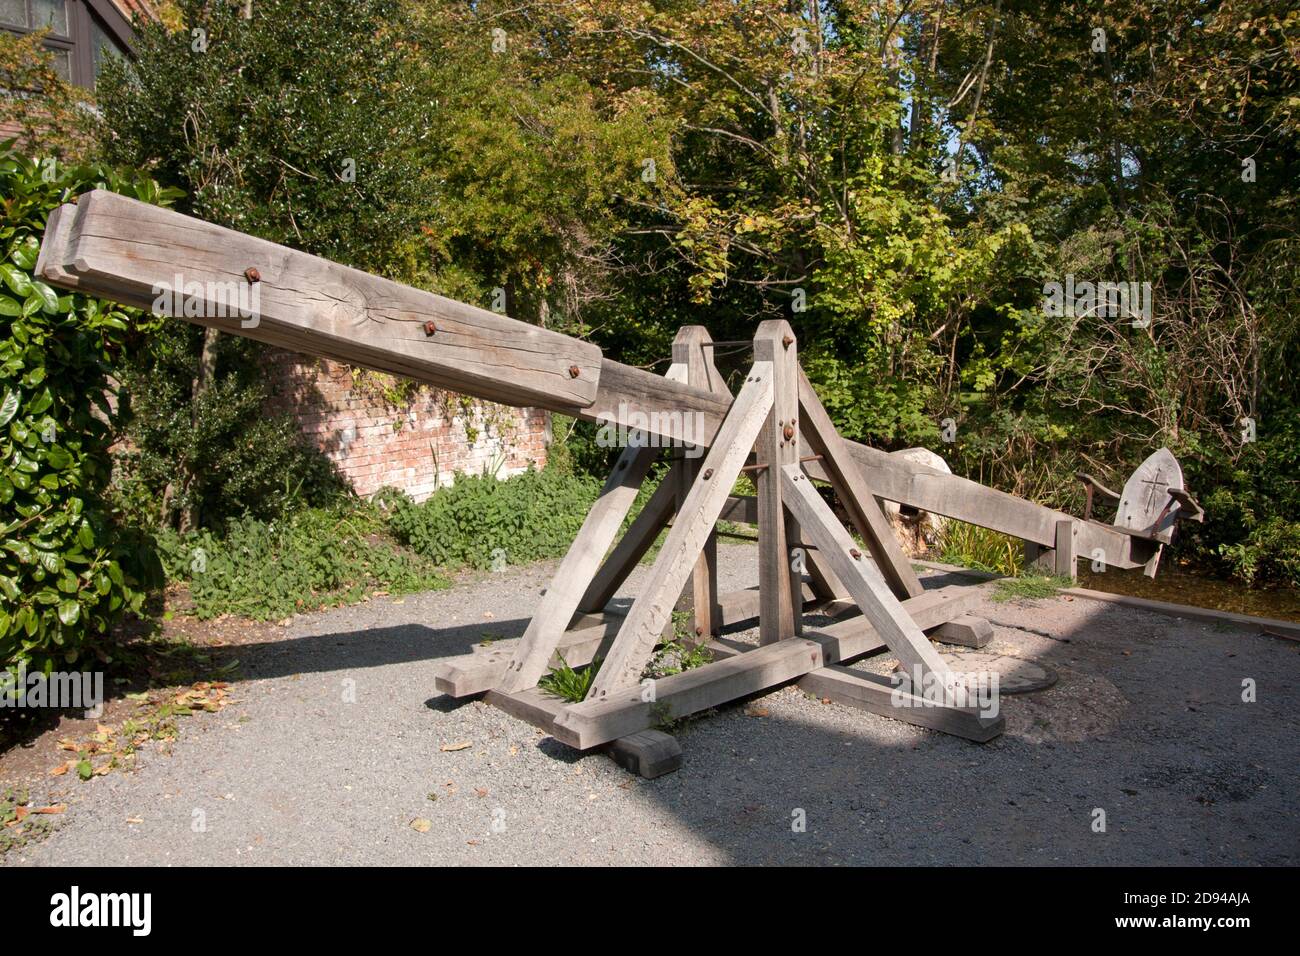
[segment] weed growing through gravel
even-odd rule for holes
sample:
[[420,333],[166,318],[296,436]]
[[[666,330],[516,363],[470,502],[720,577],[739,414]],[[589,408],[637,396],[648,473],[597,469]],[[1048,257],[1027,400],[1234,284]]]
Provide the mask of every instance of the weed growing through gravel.
[[1070,578],[1063,576],[1052,577],[1031,575],[1017,578],[1002,579],[998,581],[991,599],[997,602],[1003,602],[1014,599],[1040,599],[1052,597],[1062,588],[1072,587],[1074,583]]
[[692,641],[693,636],[689,629],[689,614],[682,611],[674,611],[672,616],[673,624],[673,639],[663,644],[647,666],[642,675],[643,679],[658,679],[694,669],[712,661],[712,652],[702,643],[697,644]]

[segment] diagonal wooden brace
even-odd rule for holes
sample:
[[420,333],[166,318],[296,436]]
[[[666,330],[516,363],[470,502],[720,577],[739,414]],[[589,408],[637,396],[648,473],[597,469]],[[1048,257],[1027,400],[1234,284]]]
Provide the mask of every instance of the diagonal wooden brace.
[[773,403],[773,377],[771,363],[756,362],[719,432],[655,562],[650,575],[593,682],[588,700],[605,698],[611,691],[636,684],[650,657],[702,549],[715,524],[754,441]]
[[804,434],[813,452],[822,456],[824,469],[856,529],[866,543],[883,575],[897,598],[902,599],[919,595],[923,589],[910,562],[900,547],[881,509],[867,484],[857,463],[851,458],[847,444],[838,433],[806,375],[800,367],[799,372],[799,400]]
[[863,614],[903,665],[910,677],[925,679],[932,675],[947,695],[957,696],[954,675],[921,630],[907,613],[873,563],[867,561],[850,536],[818,493],[812,483],[796,464],[782,467],[784,501],[794,514],[805,534],[814,543],[840,579]]
[[[534,686],[547,670],[565,632],[636,497],[638,491],[659,451],[655,443],[648,440],[642,445],[630,445],[623,449],[615,466],[550,584],[499,684],[502,691],[515,692]],[[685,378],[686,366],[674,364],[665,377],[670,380]]]

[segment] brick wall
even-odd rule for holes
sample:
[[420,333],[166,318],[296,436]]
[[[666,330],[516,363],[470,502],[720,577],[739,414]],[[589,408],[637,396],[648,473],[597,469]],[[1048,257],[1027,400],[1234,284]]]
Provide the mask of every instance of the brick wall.
[[501,478],[520,472],[532,464],[544,466],[550,431],[549,414],[539,409],[519,409],[496,405],[429,388],[421,389],[409,405],[393,406],[383,398],[383,381],[370,377],[357,380],[350,365],[270,349],[266,367],[277,393],[271,402],[271,410],[291,412],[309,438],[327,454],[360,495],[368,495],[388,484],[421,501],[439,487],[452,483],[457,472],[479,474],[485,469]]

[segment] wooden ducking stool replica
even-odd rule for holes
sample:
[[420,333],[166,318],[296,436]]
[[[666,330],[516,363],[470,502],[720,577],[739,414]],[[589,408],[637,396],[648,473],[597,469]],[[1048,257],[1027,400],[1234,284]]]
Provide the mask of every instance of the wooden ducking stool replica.
[[[116,194],[96,189],[51,213],[35,272],[51,284],[145,309],[185,299],[179,318],[278,346],[402,376],[500,404],[537,407],[599,423],[624,408],[647,418],[650,438],[708,447],[702,460],[682,456],[619,541],[614,539],[664,441],[625,448],[522,638],[509,654],[499,646],[441,663],[437,688],[459,698],[478,695],[582,750],[601,747],[648,776],[673,768],[681,753],[657,725],[794,681],[817,696],[982,742],[1001,732],[1003,719],[915,694],[920,688],[843,666],[868,654],[889,652],[912,679],[950,691],[958,680],[926,636],[978,648],[990,640],[991,626],[970,613],[983,596],[979,585],[924,590],[884,520],[877,498],[1020,537],[1036,562],[1073,577],[1077,557],[1152,573],[1176,518],[1201,513],[1164,459],[1125,487],[1115,525],[1077,518],[840,437],[799,366],[795,336],[785,321],[762,323],[753,342],[753,363],[735,399],[720,382],[705,329],[684,327],[673,345],[673,364],[663,378],[609,359],[595,345]],[[760,567],[758,589],[717,594],[716,540],[718,520],[756,525]],[[712,652],[712,663],[643,684],[642,672],[672,627],[678,607],[691,612],[691,633]],[[539,692],[537,682],[554,664],[586,665],[603,658],[586,700],[570,704]],[[610,600],[665,527],[670,531],[627,615],[609,608]],[[862,546],[822,500],[814,481],[832,486]],[[756,647],[723,636],[757,619],[760,639]],[[737,497],[730,493],[742,470],[756,475],[757,496]],[[831,621],[815,628],[804,625],[811,610]],[[686,415],[701,421],[700,433],[686,434]],[[250,315],[241,307],[254,291],[257,308]],[[1090,493],[1108,493],[1089,478]],[[796,548],[804,560],[791,570]]]

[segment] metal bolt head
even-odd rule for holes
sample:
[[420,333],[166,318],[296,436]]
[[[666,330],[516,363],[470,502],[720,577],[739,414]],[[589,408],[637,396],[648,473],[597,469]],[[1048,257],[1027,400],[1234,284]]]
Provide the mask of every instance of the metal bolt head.
[[261,278],[259,270],[255,267],[249,267],[244,272],[244,276],[249,283],[259,283]]
[[782,338],[782,344],[784,349],[788,350],[795,341],[793,337],[787,334]]
[[852,548],[849,553],[851,557],[855,560],[860,560],[862,556],[860,551],[856,548]]
[[783,436],[786,441],[792,441],[794,434],[794,429],[792,424],[786,424],[783,429]]
[[703,480],[708,480],[712,477],[713,473],[713,469],[705,469],[702,475]]
[[423,323],[423,329],[426,336],[431,337],[436,333],[437,329],[434,321],[430,320]]
[[575,378],[579,377],[580,373],[580,368],[576,364],[569,366],[568,372],[571,378]]

